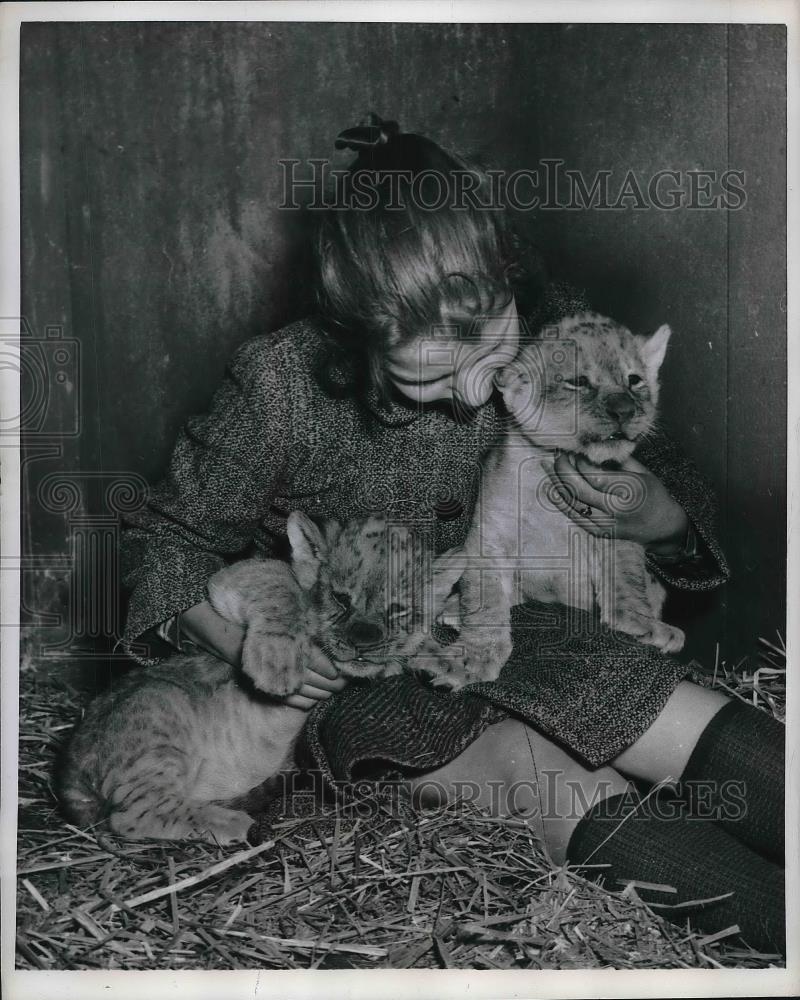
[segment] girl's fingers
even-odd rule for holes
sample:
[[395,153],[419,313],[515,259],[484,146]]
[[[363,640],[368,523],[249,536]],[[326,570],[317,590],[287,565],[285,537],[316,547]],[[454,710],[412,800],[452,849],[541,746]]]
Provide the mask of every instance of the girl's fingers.
[[309,694],[303,690],[307,687],[316,691],[320,690],[328,693],[332,693],[341,690],[345,687],[347,682],[346,678],[339,677],[331,678],[323,676],[307,668],[304,672],[304,683],[300,691]]
[[[335,682],[320,678],[314,684],[306,683],[296,692],[284,699],[285,704],[305,710],[312,709],[317,702],[326,700],[346,685],[346,679],[342,678]],[[331,687],[322,687],[323,683]]]
[[347,683],[347,678],[341,677],[331,678],[325,677],[307,668],[304,673],[305,681],[298,691],[284,699],[285,703],[294,707],[309,710],[317,701],[325,700],[345,687]]
[[[613,514],[613,496],[604,488],[607,484],[609,489],[620,482],[620,472],[605,472],[580,457],[576,457],[562,453],[556,459],[553,465],[554,472],[558,479],[558,485],[574,498],[571,502],[578,508],[588,505],[609,514]],[[585,470],[591,469],[591,482],[587,479]]]
[[315,644],[310,644],[309,659],[307,668],[314,673],[330,679],[335,679],[339,677],[339,672],[337,667],[325,653]]
[[589,505],[607,513],[611,513],[608,503],[608,496],[603,492],[594,488],[584,477],[568,455],[562,453],[556,457],[553,467],[553,474],[557,486],[570,496],[572,504],[578,508]]
[[618,469],[601,469],[581,456],[577,456],[575,466],[579,474],[596,490],[603,494],[607,494],[613,505],[615,492],[618,496],[635,495],[640,494],[644,486],[642,474],[649,471],[633,459],[627,458]]
[[621,463],[622,467],[628,471],[640,474],[649,474],[649,469],[631,456],[630,456]]
[[329,690],[314,684],[304,683],[297,693],[302,696],[316,700],[325,700],[330,697],[333,692]]
[[[560,486],[548,492],[548,498],[553,505],[574,523],[593,535],[598,535],[609,530],[609,520],[607,515],[602,511],[592,508],[588,515],[581,513],[580,509],[573,506],[563,495]],[[592,514],[602,515],[602,523],[598,523],[592,519]]]
[[304,711],[308,711],[314,707],[317,703],[317,699],[313,699],[303,696],[298,693],[295,693],[285,698],[284,703],[291,707],[300,709]]

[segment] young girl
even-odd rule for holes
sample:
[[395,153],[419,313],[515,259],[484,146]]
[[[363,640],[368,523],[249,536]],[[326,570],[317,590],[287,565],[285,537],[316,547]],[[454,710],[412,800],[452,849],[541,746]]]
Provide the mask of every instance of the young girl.
[[[205,598],[206,581],[221,566],[255,548],[271,556],[284,551],[286,518],[292,510],[345,520],[372,510],[414,512],[434,522],[437,553],[463,542],[475,501],[480,460],[501,428],[503,414],[492,386],[493,375],[515,356],[520,336],[516,291],[520,288],[515,247],[501,210],[488,208],[487,178],[428,139],[380,122],[341,133],[336,146],[358,152],[349,173],[374,202],[329,210],[320,227],[318,254],[321,315],[246,342],[234,357],[208,415],[189,419],[177,442],[168,475],[125,530],[122,567],[131,596],[124,646],[166,636],[175,644],[192,642],[235,664],[239,658],[243,633],[216,615]],[[528,816],[555,863],[595,864],[610,886],[620,879],[672,886],[676,893],[641,893],[659,905],[725,897],[700,908],[660,910],[712,932],[738,924],[747,943],[770,952],[783,949],[783,727],[764,713],[688,681],[689,666],[586,624],[585,635],[567,635],[563,608],[515,608],[514,651],[499,680],[455,694],[442,693],[410,674],[346,688],[333,663],[322,661],[288,702],[310,712],[305,732],[305,754],[331,780],[347,780],[391,766],[408,775],[421,804],[465,795],[496,813]],[[697,472],[665,438],[658,435],[641,444],[625,469],[643,479],[644,506],[615,516],[616,537],[645,545],[652,571],[675,589],[704,590],[722,584],[728,571],[715,539],[709,491]],[[599,471],[557,460],[554,477],[571,485],[563,511],[589,531],[608,484]],[[582,297],[550,287],[540,293],[528,312],[532,329],[588,307]],[[632,779],[651,784],[681,781],[677,791],[639,801]]]

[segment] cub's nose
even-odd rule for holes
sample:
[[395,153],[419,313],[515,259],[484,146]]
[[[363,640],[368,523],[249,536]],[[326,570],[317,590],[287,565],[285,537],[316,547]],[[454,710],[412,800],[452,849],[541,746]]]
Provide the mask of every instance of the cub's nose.
[[612,417],[623,423],[631,418],[635,412],[635,403],[628,393],[613,393],[606,398],[605,405],[607,413]]
[[384,638],[384,629],[378,624],[361,619],[355,619],[349,623],[347,630],[347,641],[356,649],[368,649],[382,642]]

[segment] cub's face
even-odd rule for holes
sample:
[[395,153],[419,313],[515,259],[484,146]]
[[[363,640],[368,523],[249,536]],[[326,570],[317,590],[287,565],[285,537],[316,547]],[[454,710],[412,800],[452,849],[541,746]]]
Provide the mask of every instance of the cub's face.
[[496,380],[507,408],[528,439],[539,446],[583,454],[592,462],[621,461],[631,454],[639,440],[653,428],[659,389],[658,373],[670,335],[669,327],[663,326],[649,338],[637,336],[613,321],[595,314],[581,314],[561,321],[555,337],[540,338],[524,347],[513,363],[501,372]]
[[418,534],[403,525],[387,525],[383,518],[373,517],[354,521],[342,527],[337,522],[327,522],[321,529],[302,514],[292,513],[288,525],[294,574],[308,593],[313,614],[315,642],[340,666],[342,673],[355,677],[372,677],[382,672],[389,661],[402,655],[403,642],[424,625],[426,619],[430,569],[425,558],[426,548]]

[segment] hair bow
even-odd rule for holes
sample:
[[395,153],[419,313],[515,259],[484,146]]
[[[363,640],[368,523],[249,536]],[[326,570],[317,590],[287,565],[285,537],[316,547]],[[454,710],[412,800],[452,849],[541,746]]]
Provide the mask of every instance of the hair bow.
[[371,125],[362,125],[344,130],[335,139],[335,149],[348,149],[358,152],[372,149],[387,144],[391,138],[399,134],[399,124],[395,121],[382,121],[374,115]]

